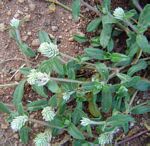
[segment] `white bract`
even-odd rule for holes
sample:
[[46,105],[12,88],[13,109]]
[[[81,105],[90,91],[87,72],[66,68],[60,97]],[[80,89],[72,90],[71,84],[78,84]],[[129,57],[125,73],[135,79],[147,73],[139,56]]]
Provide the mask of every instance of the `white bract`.
[[20,24],[20,20],[15,18],[14,18],[10,21],[10,25],[15,28],[18,29],[18,28]]
[[48,107],[45,107],[42,111],[42,115],[44,120],[47,121],[52,121],[54,118],[56,114],[52,108],[53,107],[46,106]]
[[99,136],[98,140],[100,145],[103,145],[112,143],[113,137],[113,132],[105,132],[107,133],[103,133]]
[[52,134],[50,129],[47,129],[47,131],[46,129],[44,133],[39,133],[34,140],[35,145],[38,146],[50,146],[50,142],[52,137]]
[[59,49],[58,51],[57,45],[51,42],[52,43],[45,42],[43,43],[42,43],[38,49],[39,52],[44,56],[49,57],[47,58],[52,58],[58,55],[59,53]]
[[66,101],[68,101],[70,97],[74,92],[75,91],[70,91],[72,92],[67,92],[63,93],[63,99]]
[[81,125],[84,126],[90,125],[92,122],[89,118],[82,117],[81,121]]
[[25,116],[18,116],[13,119],[11,123],[11,127],[15,132],[20,130],[25,124],[28,120],[28,116],[24,115]]
[[27,81],[30,85],[34,85],[43,86],[46,84],[47,84],[47,83],[50,79],[48,75],[46,73],[38,72],[34,69],[32,69],[30,73],[27,77]]
[[123,9],[119,7],[114,10],[113,14],[116,19],[123,20],[125,16],[125,13]]

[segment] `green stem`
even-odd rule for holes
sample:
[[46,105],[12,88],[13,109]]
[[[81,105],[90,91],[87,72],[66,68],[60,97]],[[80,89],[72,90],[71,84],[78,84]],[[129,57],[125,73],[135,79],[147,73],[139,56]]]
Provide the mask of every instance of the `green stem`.
[[56,81],[63,82],[76,83],[81,84],[86,83],[81,81],[69,79],[59,78],[50,77],[50,79]]

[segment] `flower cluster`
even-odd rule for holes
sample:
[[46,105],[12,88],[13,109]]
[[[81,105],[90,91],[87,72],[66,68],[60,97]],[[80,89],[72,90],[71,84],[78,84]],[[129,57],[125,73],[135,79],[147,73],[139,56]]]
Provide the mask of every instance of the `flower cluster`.
[[41,44],[38,50],[41,54],[49,58],[52,58],[58,55],[59,53],[59,49],[58,51],[57,45],[51,42],[52,43],[45,42]]
[[106,133],[102,133],[99,137],[98,140],[100,145],[103,145],[112,143],[113,137],[113,132],[104,132]]
[[113,14],[116,19],[123,20],[125,16],[125,13],[123,9],[119,7],[114,10]]
[[81,120],[81,125],[83,126],[87,126],[91,124],[93,122],[88,118],[83,117]]
[[35,145],[38,146],[50,146],[50,142],[52,137],[52,134],[50,129],[47,129],[47,131],[46,129],[44,133],[39,133],[34,140]]
[[66,101],[68,101],[70,97],[74,92],[75,91],[70,91],[72,92],[67,92],[63,93],[63,99]]
[[44,120],[47,121],[52,121],[54,118],[56,114],[52,108],[53,107],[46,106],[48,107],[45,107],[42,111],[42,115]]
[[45,73],[38,72],[34,69],[32,69],[30,73],[27,77],[27,82],[31,85],[35,85],[42,86],[46,84],[48,84],[46,83],[50,80],[49,76]]
[[11,128],[15,131],[19,131],[25,124],[28,120],[28,116],[24,115],[22,116],[18,116],[13,119],[11,123]]
[[18,28],[20,24],[20,20],[15,18],[13,18],[10,22],[11,27],[16,28],[14,29],[18,29]]

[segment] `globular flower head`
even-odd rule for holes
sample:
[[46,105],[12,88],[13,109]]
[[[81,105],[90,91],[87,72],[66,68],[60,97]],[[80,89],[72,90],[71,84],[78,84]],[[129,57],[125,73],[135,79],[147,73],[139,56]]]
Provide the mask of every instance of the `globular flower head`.
[[90,125],[91,124],[91,120],[88,118],[82,117],[81,121],[81,125],[84,126]]
[[27,77],[27,80],[30,85],[35,85],[42,86],[46,84],[47,84],[47,83],[50,79],[48,75],[45,73],[38,72],[34,69],[32,69],[30,73]]
[[113,132],[105,132],[107,133],[103,133],[99,136],[98,140],[100,145],[103,145],[112,143],[113,137]]
[[59,53],[59,51],[56,44],[52,43],[51,43],[46,42],[42,43],[38,49],[39,52],[43,55],[49,58],[52,58],[58,55]]
[[13,27],[17,29],[18,28],[20,24],[20,20],[15,18],[13,18],[10,22],[11,27]]
[[22,116],[18,116],[13,119],[11,123],[11,128],[15,131],[19,131],[25,124],[28,120],[28,116],[24,115]]
[[34,140],[35,145],[38,146],[50,146],[50,142],[52,137],[51,131],[52,130],[48,129],[47,130],[46,129],[44,133],[39,133]]
[[123,20],[125,16],[125,13],[123,9],[119,7],[114,10],[113,14],[116,19]]
[[68,101],[70,97],[74,92],[75,91],[70,91],[72,92],[67,92],[63,93],[63,99],[66,101]]
[[46,107],[42,110],[42,115],[44,120],[47,121],[52,121],[54,118],[56,114],[54,110],[53,111],[52,107],[48,106]]

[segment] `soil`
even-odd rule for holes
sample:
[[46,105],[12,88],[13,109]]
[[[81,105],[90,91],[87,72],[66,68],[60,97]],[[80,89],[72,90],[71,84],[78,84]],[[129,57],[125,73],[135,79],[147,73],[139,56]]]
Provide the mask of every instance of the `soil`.
[[[47,32],[51,35],[57,38],[59,44],[58,46],[61,52],[64,52],[69,55],[74,56],[83,52],[83,48],[78,44],[72,40],[73,34],[78,33],[82,33],[84,32],[87,21],[81,19],[76,24],[72,19],[71,13],[67,11],[62,7],[56,6],[56,10],[54,12],[50,12],[49,7],[49,3],[44,0],[0,0],[0,24],[4,23],[6,30],[3,32],[0,31],[0,43],[1,41],[0,48],[0,84],[12,83],[20,81],[21,75],[16,72],[20,66],[24,65],[24,57],[19,51],[17,46],[13,40],[9,36],[8,28],[11,18],[15,17],[19,19],[23,19],[24,17],[28,17],[29,21],[24,23],[21,29],[21,36],[35,51],[38,47],[38,43],[35,45],[33,45],[33,41],[37,40],[38,36],[38,31],[43,30]],[[13,132],[6,121],[5,122],[6,115],[0,113],[0,146],[20,146],[22,145],[19,139],[18,134]],[[0,101],[7,103],[11,103],[14,87],[9,88],[0,89]],[[119,6],[128,9],[128,0],[122,1],[124,0],[116,0],[118,1],[113,1],[112,8],[113,9]],[[35,124],[31,132],[33,133],[29,139],[32,140],[35,135],[40,130],[44,130],[39,125]],[[54,140],[55,142],[54,146],[58,146],[63,140],[70,138],[67,134],[64,133],[63,137],[58,137]],[[32,101],[36,98],[40,98],[28,88],[25,92],[28,92],[28,99]],[[36,59],[30,59],[35,65],[43,59],[41,56],[37,56]],[[61,0],[59,1],[69,6],[70,6],[71,2],[70,0]],[[40,115],[34,112],[31,116],[38,119]],[[124,43],[122,43],[117,46],[119,48],[125,48]],[[94,14],[90,12],[89,18],[93,18]],[[66,146],[70,145],[68,141],[66,141]],[[33,145],[31,141],[29,146]],[[25,99],[27,96],[25,94]],[[93,1],[91,4],[93,5]]]

